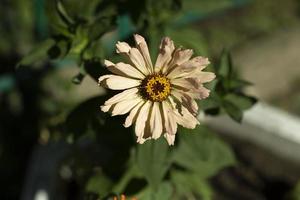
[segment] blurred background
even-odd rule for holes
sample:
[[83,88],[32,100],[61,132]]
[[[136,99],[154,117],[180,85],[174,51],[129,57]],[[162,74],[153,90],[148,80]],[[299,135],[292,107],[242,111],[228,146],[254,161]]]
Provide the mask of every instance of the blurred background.
[[[177,44],[194,49],[196,54],[207,56],[213,59],[218,57],[224,48],[230,49],[235,69],[241,77],[254,84],[245,91],[258,98],[268,108],[262,107],[263,113],[259,114],[259,109],[245,114],[245,123],[252,118],[250,125],[245,127],[227,119],[207,120],[208,126],[230,145],[239,163],[233,167],[225,168],[210,178],[209,182],[214,189],[214,199],[227,200],[253,200],[300,199],[300,138],[294,133],[300,133],[300,0],[186,0],[172,4],[167,8],[154,1],[149,2],[159,6],[149,11],[146,1],[118,1],[92,0],[88,2],[73,0],[62,1],[71,19],[65,16],[67,23],[72,23],[73,18],[82,23],[89,29],[76,29],[76,33],[69,37],[71,30],[65,28],[59,20],[59,13],[64,13],[64,8],[55,6],[55,1],[41,0],[2,0],[0,6],[0,188],[0,199],[7,200],[22,199],[47,200],[52,193],[57,197],[49,199],[80,199],[79,194],[88,173],[78,172],[75,178],[72,170],[79,166],[89,170],[94,155],[99,156],[99,149],[95,149],[89,142],[82,140],[77,149],[66,145],[75,141],[77,136],[66,134],[62,122],[72,123],[73,112],[84,113],[77,123],[84,123],[90,112],[95,112],[94,108],[76,107],[82,101],[94,106],[100,106],[100,100],[97,96],[103,92],[89,74],[88,68],[82,67],[83,61],[95,56],[103,57],[113,55],[115,41],[126,39],[136,31],[144,33],[146,27],[159,22],[152,16],[159,16],[160,23],[164,30],[163,34],[171,37]],[[154,28],[147,36],[152,38],[150,47],[157,46],[160,36]],[[93,33],[97,30],[91,44],[86,41],[84,35]],[[73,153],[80,158],[80,164],[76,166],[76,160],[70,158]],[[116,16],[114,27],[110,26],[110,20],[109,16]],[[105,159],[105,153],[110,154],[109,150],[100,151],[100,155]],[[87,45],[91,49],[88,53],[82,54]],[[82,127],[70,127],[77,133]],[[146,9],[152,15],[142,15]],[[84,127],[84,131],[89,132],[89,127]],[[64,57],[66,49],[68,49],[68,56]],[[87,159],[86,152],[92,157]],[[97,20],[102,21],[96,27]],[[274,133],[279,130],[281,135]],[[93,18],[96,12],[98,18]]]

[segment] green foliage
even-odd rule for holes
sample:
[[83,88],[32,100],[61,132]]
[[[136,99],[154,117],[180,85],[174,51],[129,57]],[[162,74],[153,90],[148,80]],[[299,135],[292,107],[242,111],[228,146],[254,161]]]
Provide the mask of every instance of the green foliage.
[[97,172],[97,173],[90,177],[90,178],[87,183],[85,187],[85,191],[88,193],[94,193],[100,196],[101,197],[103,197],[107,195],[111,192],[112,185],[113,185],[112,181],[100,172]]
[[[55,139],[65,140],[73,147],[78,148],[82,142],[90,142],[89,147],[94,147],[97,153],[89,155],[92,150],[88,149],[86,154],[92,162],[91,166],[84,165],[80,168],[81,172],[80,185],[84,185],[84,192],[96,194],[97,198],[105,198],[112,193],[117,195],[124,194],[147,200],[202,198],[208,200],[213,198],[213,190],[208,183],[208,179],[218,174],[220,170],[235,164],[235,158],[230,147],[205,127],[199,125],[195,130],[179,129],[177,136],[177,144],[173,147],[169,147],[163,138],[153,141],[147,141],[142,145],[135,145],[132,130],[122,128],[123,117],[112,118],[99,110],[99,106],[114,93],[108,92],[105,95],[88,99],[73,107],[71,111],[51,126],[51,131],[57,133]],[[204,37],[192,28],[178,31],[178,27],[174,26],[174,15],[182,6],[180,0],[163,0],[155,3],[151,0],[133,1],[128,0],[122,1],[92,0],[87,2],[66,0],[58,0],[49,3],[56,12],[54,18],[52,15],[52,36],[20,61],[19,66],[34,66],[38,61],[54,65],[70,59],[78,68],[77,73],[72,80],[74,84],[81,84],[88,75],[95,80],[102,74],[108,73],[101,63],[103,59],[108,57],[105,45],[114,42],[121,36],[130,43],[133,39],[127,35],[133,30],[145,36],[150,43],[149,47],[153,55],[162,36],[167,34],[173,38],[178,45],[194,49],[196,54],[207,55],[208,49]],[[237,121],[241,121],[243,110],[250,108],[254,104],[255,99],[244,94],[242,90],[250,84],[246,81],[239,79],[234,71],[231,57],[229,52],[224,51],[219,62],[213,70],[218,78],[208,86],[212,91],[210,98],[200,102],[202,109],[208,114],[219,114],[221,109]],[[87,161],[83,160],[70,164],[79,165]],[[98,168],[97,172],[89,173],[94,166]],[[81,152],[75,152],[73,156],[78,157]],[[137,10],[135,3],[140,5]],[[126,22],[126,26],[121,24]]]
[[289,200],[300,200],[300,182],[299,180],[297,184],[296,184],[294,188],[287,197],[286,199]]
[[142,175],[143,174],[144,175],[146,179],[149,183],[152,188],[157,189],[157,188],[164,177],[171,164],[171,157],[168,144],[166,142],[162,137],[160,140],[156,141],[149,141],[147,142],[143,145],[139,145],[137,149],[136,156],[136,164]]
[[143,199],[179,199],[191,196],[200,196],[206,200],[212,199],[213,194],[212,189],[207,182],[207,179],[217,174],[222,169],[235,164],[235,158],[233,153],[228,145],[222,141],[210,131],[202,126],[200,126],[193,130],[181,129],[178,134],[179,138],[179,144],[175,147],[169,148],[163,138],[153,141],[148,141],[142,145],[138,145],[132,152],[129,163],[128,169],[120,180],[115,186],[113,191],[118,194],[126,192],[132,180],[145,178],[149,186],[145,187],[134,196],[140,197]]
[[243,111],[252,107],[257,101],[254,97],[246,95],[242,90],[246,87],[252,84],[248,82],[239,78],[237,74],[234,70],[234,67],[230,53],[226,50],[224,50],[221,56],[219,62],[215,66],[215,70],[217,78],[210,86],[212,90],[211,97],[206,100],[200,102],[200,104],[207,114],[211,114],[214,115],[219,114],[221,109],[225,111],[231,118],[238,122],[242,122]]
[[55,41],[51,39],[48,39],[42,42],[42,43],[38,45],[26,56],[17,64],[18,68],[20,66],[27,66],[35,64],[38,61],[42,61],[48,58],[48,52],[51,47],[55,44]]
[[147,187],[136,196],[138,198],[136,199],[149,200],[160,200],[164,199],[166,200],[171,199],[173,190],[172,186],[169,182],[165,182],[158,185],[157,186],[158,189],[154,191],[149,187]]
[[194,195],[200,196],[203,200],[211,200],[213,197],[213,193],[212,189],[205,179],[199,178],[197,174],[196,173],[186,172],[182,172],[177,170],[173,170],[171,174],[171,179],[174,184],[175,189],[176,191],[176,195],[178,199],[181,197],[194,197],[195,199]]
[[197,174],[198,178],[203,179],[214,175],[221,169],[227,166],[233,165],[235,160],[233,153],[229,147],[225,143],[219,139],[211,132],[202,126],[199,126],[193,130],[183,129],[180,132],[180,142],[178,148],[175,152],[174,157],[174,162],[179,165],[187,169],[192,172]]

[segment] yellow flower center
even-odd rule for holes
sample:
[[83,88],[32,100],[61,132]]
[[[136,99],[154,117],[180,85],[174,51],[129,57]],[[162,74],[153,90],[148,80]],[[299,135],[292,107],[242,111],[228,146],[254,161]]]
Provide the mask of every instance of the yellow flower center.
[[146,77],[142,82],[140,90],[142,96],[147,99],[156,102],[161,102],[165,100],[169,95],[171,91],[171,86],[170,81],[168,78],[161,74],[154,74]]

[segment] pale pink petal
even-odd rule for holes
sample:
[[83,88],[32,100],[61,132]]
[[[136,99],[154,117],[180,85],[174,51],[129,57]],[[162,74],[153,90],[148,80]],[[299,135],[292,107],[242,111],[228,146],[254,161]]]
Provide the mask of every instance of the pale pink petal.
[[122,115],[127,113],[133,109],[137,104],[143,101],[144,100],[140,98],[142,97],[136,96],[136,98],[125,100],[115,104],[112,109],[112,116],[118,115]]
[[[146,139],[142,137],[138,137],[137,139],[137,143],[142,144],[147,140],[147,139]],[[151,138],[147,138],[149,139]]]
[[181,106],[180,111],[180,113],[176,113],[175,117],[178,124],[182,125],[182,126],[190,129],[194,129],[199,123],[199,122],[196,117],[189,112],[184,106]]
[[196,101],[194,100],[192,96],[188,95],[188,93],[177,91],[179,90],[174,90],[173,89],[172,94],[180,103],[181,104],[187,108],[189,112],[190,112],[194,115],[197,115],[198,111],[198,105]]
[[144,38],[141,36],[137,34],[134,34],[134,38],[137,46],[139,50],[144,58],[147,68],[148,66],[149,71],[153,72],[153,67],[147,44]]
[[120,53],[124,53],[125,54],[129,53],[129,52],[131,48],[128,44],[129,43],[123,42],[119,42],[119,40],[116,44],[116,52],[120,54]]
[[100,107],[103,112],[108,112],[110,110],[111,106],[112,105],[104,105],[100,106]]
[[184,77],[197,76],[196,74],[202,73],[201,72],[201,70],[205,68],[210,62],[209,63],[208,58],[206,58],[199,56],[187,61],[180,65],[176,65],[172,70],[170,70],[167,76],[172,79],[174,79]]
[[196,99],[204,99],[208,97],[210,93],[210,92],[211,91],[206,88],[202,86],[197,89],[191,92],[188,92],[189,95]]
[[123,127],[127,127],[126,128],[131,126],[133,122],[134,123],[135,122],[139,112],[141,108],[144,104],[146,102],[141,101],[143,102],[138,103],[131,111],[129,115],[127,117],[123,125],[125,126]]
[[170,134],[175,134],[177,130],[177,124],[175,119],[174,114],[170,105],[169,102],[163,101],[162,104],[162,108],[164,123],[165,131]]
[[198,79],[200,83],[204,83],[209,82],[215,79],[216,75],[214,73],[210,72],[200,72],[196,74],[196,78]]
[[177,79],[171,80],[171,84],[178,87],[175,87],[184,91],[188,91],[192,89],[193,88],[195,87],[193,86],[192,86],[191,82],[186,79],[180,78],[182,79]]
[[121,62],[120,62],[116,64],[112,63],[111,61],[105,60],[104,63],[108,70],[115,74],[122,76],[135,78],[138,79],[142,79],[146,77],[138,70],[134,67],[128,64]]
[[104,65],[108,68],[108,67],[116,65],[114,63],[110,61],[105,59],[104,61]]
[[160,111],[160,106],[158,102],[154,102],[153,104],[152,111],[150,119],[150,130],[152,133],[152,138],[154,139],[158,139],[161,135],[163,130],[162,119],[162,115]]
[[185,77],[190,74],[194,71],[196,70],[193,68],[188,68],[188,69],[180,67],[181,66],[176,66],[172,69],[174,70],[169,71],[171,72],[167,74],[167,77],[170,79],[174,79],[181,78]]
[[175,134],[171,134],[165,133],[164,136],[165,137],[167,141],[170,146],[173,145],[174,145],[175,139]]
[[180,65],[183,68],[187,68],[185,69],[192,68],[196,68],[196,69],[201,71],[203,69],[208,65],[210,64],[209,60],[207,60],[209,59],[204,57],[199,56],[192,58],[192,59],[185,62]]
[[141,108],[136,119],[135,127],[135,131],[137,138],[143,138],[144,134],[144,132],[146,125],[146,121],[147,121],[150,110],[152,103],[153,102],[147,101]]
[[139,86],[141,83],[141,81],[139,80],[128,78],[120,76],[114,75],[104,75],[99,78],[99,83],[100,85],[108,88],[114,90],[121,90],[130,88]]
[[148,75],[150,71],[149,70],[146,66],[144,59],[142,55],[138,49],[136,48],[131,48],[128,55],[131,61],[137,69],[139,69],[144,75]]
[[173,68],[182,64],[190,59],[193,54],[193,50],[189,49],[182,50],[180,49],[176,49],[172,57],[172,59],[168,65],[164,66],[164,68],[162,68],[162,73],[164,74],[168,74]]
[[[178,102],[178,98],[175,99],[174,99],[171,97],[168,98],[168,99],[173,107],[174,118],[177,123],[187,128],[195,128],[196,125],[200,123],[198,121],[196,117],[197,116],[192,115],[188,109],[183,105],[185,104],[181,104],[179,100]],[[177,101],[175,100],[177,99]]]
[[171,61],[173,52],[175,49],[174,42],[168,37],[166,37],[162,39],[161,42],[159,49],[159,53],[155,64],[155,72],[158,72]]
[[111,77],[115,75],[109,74],[108,75],[104,75],[99,77],[98,80],[98,84],[101,85],[102,83],[102,82]]
[[136,95],[138,93],[139,89],[137,88],[133,88],[125,90],[124,91],[115,95],[106,101],[105,102],[105,103],[103,104],[108,105],[114,104],[127,99],[131,97]]

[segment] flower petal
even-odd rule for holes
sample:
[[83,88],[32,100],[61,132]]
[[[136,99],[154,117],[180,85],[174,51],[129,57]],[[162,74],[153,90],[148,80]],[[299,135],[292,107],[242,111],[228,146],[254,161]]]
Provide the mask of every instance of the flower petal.
[[136,105],[131,111],[129,115],[127,117],[123,125],[123,126],[127,128],[128,127],[132,125],[132,123],[134,123],[135,122],[141,108],[144,104],[146,102],[142,101]]
[[173,52],[175,49],[174,42],[168,37],[164,37],[161,41],[161,42],[159,49],[159,53],[155,64],[155,72],[158,72],[171,61]]
[[136,119],[135,127],[135,131],[136,135],[138,138],[143,138],[144,134],[145,127],[146,125],[146,121],[147,121],[150,109],[152,103],[149,101],[147,101],[141,108]]
[[174,91],[173,89],[172,94],[180,103],[181,104],[187,108],[189,112],[191,112],[194,116],[198,114],[198,106],[197,102],[193,99],[194,98],[187,93],[183,92],[182,92],[175,90]]
[[180,111],[181,109],[181,113],[176,113],[175,117],[178,124],[182,125],[182,126],[187,128],[194,129],[199,123],[199,122],[196,117],[189,112],[184,106],[181,106]]
[[168,98],[170,102],[174,109],[174,117],[177,123],[187,128],[195,128],[196,125],[200,123],[199,122],[197,118],[193,115],[189,111],[184,105],[177,101],[177,102],[171,97]]
[[130,77],[138,79],[142,79],[146,77],[138,70],[134,67],[128,64],[121,62],[120,62],[116,64],[112,63],[111,61],[105,60],[104,63],[106,65],[107,69],[113,73],[121,76]]
[[136,48],[131,48],[128,55],[129,57],[129,58],[136,68],[140,70],[144,75],[148,75],[150,71],[149,70],[146,66],[144,59],[142,55],[138,49]]
[[196,68],[196,69],[201,71],[203,69],[208,65],[211,63],[209,62],[208,58],[202,57],[203,56],[199,56],[192,58],[192,59],[185,62],[180,65],[183,68],[187,68],[185,69],[192,68]]
[[176,65],[168,74],[168,77],[172,79],[184,77],[186,77],[197,76],[195,75],[201,73],[201,70],[205,68],[210,62],[209,63],[208,58],[204,58],[204,57],[199,56],[187,61],[180,65]]
[[137,34],[134,34],[134,38],[137,46],[139,50],[144,58],[147,68],[148,66],[149,71],[153,72],[153,67],[147,44],[144,38],[141,36]]
[[136,96],[136,98],[125,100],[115,104],[112,109],[112,116],[118,115],[122,115],[127,113],[135,107],[138,103],[143,101],[144,100],[140,98],[142,97]]
[[121,42],[119,40],[116,44],[116,52],[120,54],[122,53],[126,53],[125,54],[129,53],[129,52],[131,48],[128,43],[124,42]]
[[181,79],[177,79],[171,80],[171,84],[178,87],[175,87],[184,91],[188,91],[194,88],[195,88],[196,85],[193,86],[191,82],[189,80],[182,78]]
[[108,88],[114,90],[121,90],[130,88],[138,86],[142,83],[140,82],[142,81],[138,80],[115,75],[104,75],[99,78],[99,83],[100,85]]
[[175,134],[173,134],[165,133],[164,136],[165,137],[167,141],[170,146],[173,145],[174,145],[175,139]]
[[188,68],[190,69],[181,68],[183,67],[177,65],[177,66],[174,67],[173,70],[170,71],[170,74],[169,72],[167,76],[169,79],[173,79],[182,78],[188,75],[196,69],[192,68]]
[[196,76],[200,83],[204,83],[212,81],[214,78],[215,80],[216,75],[214,73],[210,72],[200,72],[196,74]]
[[174,114],[171,107],[168,102],[164,101],[162,103],[162,108],[164,123],[164,127],[166,132],[170,134],[175,134],[177,130],[177,125],[176,121],[174,117]]
[[197,89],[187,93],[192,97],[196,99],[204,99],[208,97],[210,93],[210,90],[209,90],[203,86],[202,86]]
[[158,139],[161,135],[163,130],[162,119],[162,115],[160,111],[159,104],[158,102],[154,102],[153,104],[152,111],[150,119],[150,130],[152,134],[152,138],[154,139]]
[[124,91],[115,95],[106,101],[105,102],[104,104],[107,105],[111,105],[127,99],[131,97],[131,96],[135,96],[138,93],[139,89],[137,88],[133,88],[125,90]]
[[172,59],[168,65],[166,65],[162,68],[162,72],[163,74],[167,74],[176,66],[178,66],[189,60],[193,54],[193,50],[189,49],[183,49],[185,50],[180,49],[176,49],[173,54],[172,57]]

